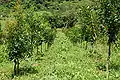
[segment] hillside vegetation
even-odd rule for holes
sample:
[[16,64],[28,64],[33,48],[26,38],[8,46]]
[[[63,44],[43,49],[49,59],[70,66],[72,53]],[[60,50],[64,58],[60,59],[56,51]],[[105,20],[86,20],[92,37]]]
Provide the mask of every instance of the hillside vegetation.
[[[80,46],[81,45],[74,46],[70,41],[65,35],[62,31],[59,30],[57,33],[57,37],[55,40],[53,45],[48,50],[43,53],[44,55],[45,56],[38,55],[35,53],[34,54],[32,57],[33,58],[27,58],[25,61],[21,62],[20,69],[20,76],[14,78],[13,80],[52,80],[104,80],[106,76],[104,75],[106,74],[105,67],[105,59],[106,55],[105,52],[103,49],[102,45],[97,45],[99,50],[95,53],[90,53]],[[10,80],[12,77],[12,75],[11,75],[13,71],[12,70],[13,68],[12,63],[3,58],[8,55],[4,55],[1,53],[2,58],[1,56],[0,70],[1,76],[0,74],[0,79],[5,80]],[[119,66],[120,59],[119,61],[119,54],[115,54],[115,52],[112,56],[112,64],[111,69],[110,80],[119,80],[119,72],[120,74],[119,68],[120,64]],[[104,51],[104,53],[102,53],[103,51]],[[107,49],[107,46],[106,47]],[[35,49],[34,51],[35,52]]]
[[120,58],[119,60],[120,54],[120,16],[120,0],[0,0],[0,80],[120,80]]

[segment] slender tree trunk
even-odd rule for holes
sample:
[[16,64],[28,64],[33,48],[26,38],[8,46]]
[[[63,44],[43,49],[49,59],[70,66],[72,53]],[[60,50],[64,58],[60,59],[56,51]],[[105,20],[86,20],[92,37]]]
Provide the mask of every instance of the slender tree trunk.
[[47,45],[47,50],[49,48],[51,44],[48,42]]
[[109,71],[110,61],[111,49],[111,43],[109,43],[108,55],[107,60],[106,70],[107,72],[107,80],[109,80],[109,76],[110,70]]
[[85,49],[86,51],[87,49],[87,44],[88,42],[86,40]]
[[47,51],[49,47],[49,41],[47,44]]
[[93,50],[94,48],[94,43],[91,44],[92,48]]
[[47,49],[47,41],[45,44],[45,52]]
[[42,52],[42,43],[41,45],[41,54]]
[[16,71],[17,67],[16,69],[17,63],[16,59],[14,59],[14,75],[18,74],[17,73],[17,69]]
[[94,43],[92,42],[91,44],[92,48],[92,52],[94,52]]
[[19,64],[19,59],[17,59],[17,71],[16,72],[18,76],[19,74],[19,66],[20,62]]
[[44,45],[44,49],[46,52],[46,41]]

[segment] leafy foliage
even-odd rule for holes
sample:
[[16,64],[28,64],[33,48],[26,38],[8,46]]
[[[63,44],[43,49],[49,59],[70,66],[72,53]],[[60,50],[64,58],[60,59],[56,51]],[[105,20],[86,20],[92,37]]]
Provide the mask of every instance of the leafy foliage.
[[80,43],[82,39],[81,38],[81,30],[82,32],[81,28],[77,27],[71,27],[73,28],[68,29],[65,31],[64,31],[67,37],[70,37],[68,38],[72,41],[70,42],[76,43]]
[[109,39],[108,43],[112,43],[116,41],[118,32],[119,32],[120,20],[119,22],[120,18],[119,14],[120,10],[119,12],[120,5],[119,7],[119,1],[118,0],[114,1],[110,0],[111,1],[106,0],[105,1],[101,1],[101,17],[100,17],[102,22],[105,27],[107,27],[107,31],[109,38]]
[[[0,62],[2,62],[0,66],[4,66],[5,71],[12,72],[11,69],[13,68],[7,68],[2,64],[6,64],[5,60],[7,60],[3,58],[9,57],[10,60],[14,62],[14,70],[19,67],[19,63],[24,68],[20,68],[21,74],[27,73],[28,80],[32,77],[36,79],[52,79],[50,80],[57,79],[68,79],[73,80],[90,79],[94,80],[99,79],[103,80],[105,77],[104,71],[106,71],[105,66],[106,58],[106,54],[102,54],[107,52],[107,43],[109,43],[108,60],[110,60],[110,53],[111,49],[114,56],[111,56],[112,60],[114,64],[110,64],[111,72],[112,79],[119,80],[118,76],[119,71],[113,71],[113,69],[118,69],[119,59],[119,52],[120,44],[119,46],[120,41],[119,36],[120,36],[119,32],[120,30],[119,25],[120,27],[120,4],[119,0],[62,0],[10,0],[0,1],[0,42],[0,49],[4,49],[1,46],[6,46],[8,54],[6,57],[5,51],[1,50],[0,55]],[[88,49],[85,50],[81,47],[77,47],[82,45],[88,46]],[[19,77],[14,77],[15,80],[19,78],[23,79],[25,78],[21,76],[17,76]],[[7,78],[1,78],[5,76],[2,73],[0,77],[2,80]],[[45,56],[38,54],[40,49],[42,54]],[[46,51],[46,44],[49,49],[50,50]],[[116,44],[111,47],[111,42]],[[41,49],[45,47],[45,51]],[[89,50],[90,47],[94,50]],[[8,65],[12,66],[10,62]],[[64,33],[60,32],[64,30]],[[94,42],[94,48],[92,47]],[[32,57],[30,60],[30,55]],[[33,73],[31,77],[31,72]],[[3,73],[2,70],[0,72]],[[36,73],[33,72],[36,71]],[[97,66],[97,71],[96,69]]]

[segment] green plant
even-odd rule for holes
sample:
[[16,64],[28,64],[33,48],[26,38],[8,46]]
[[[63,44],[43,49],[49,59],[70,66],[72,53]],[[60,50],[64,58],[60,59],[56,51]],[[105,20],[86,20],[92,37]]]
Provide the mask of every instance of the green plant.
[[102,0],[100,1],[101,3],[101,13],[100,11],[101,15],[100,13],[100,19],[104,27],[107,27],[107,30],[106,30],[108,38],[108,46],[109,46],[108,50],[107,65],[106,70],[107,68],[107,79],[109,79],[109,67],[110,63],[111,49],[112,43],[115,43],[116,42],[118,33],[120,29],[120,18],[119,14],[120,10],[119,12],[120,5],[120,1],[118,0]]
[[6,37],[6,42],[7,50],[9,57],[10,60],[14,62],[14,75],[18,75],[19,73],[19,68],[20,60],[24,59],[24,58],[29,56],[31,54],[29,53],[30,47],[29,38],[27,27],[28,26],[24,25],[24,16],[22,12],[22,9],[20,9],[21,5],[20,7],[20,3],[21,2],[17,1],[15,7],[16,14],[15,15],[15,19],[11,20],[8,20],[6,26],[4,30]]

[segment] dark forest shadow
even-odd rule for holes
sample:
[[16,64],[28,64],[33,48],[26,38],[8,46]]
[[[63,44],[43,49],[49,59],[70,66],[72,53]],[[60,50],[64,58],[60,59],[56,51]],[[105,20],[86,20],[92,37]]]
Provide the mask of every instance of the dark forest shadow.
[[106,71],[106,64],[104,63],[97,63],[96,67],[97,67],[98,70]]
[[36,67],[25,67],[27,66],[20,68],[19,71],[19,75],[24,75],[31,74],[35,74],[39,72],[34,68]]
[[[115,63],[111,63],[110,66],[110,68],[108,69],[118,71],[120,70],[120,64]],[[106,64],[104,63],[100,63],[96,66],[97,68],[98,69],[104,71],[106,71]]]
[[7,75],[8,79],[12,80],[15,76],[19,76],[31,74],[35,74],[39,72],[34,68],[36,67],[28,66],[23,66],[25,67],[20,67],[19,70],[19,74],[15,75],[14,76],[14,71],[11,75]]
[[110,69],[118,71],[120,70],[120,64],[115,63],[111,63],[110,68]]

